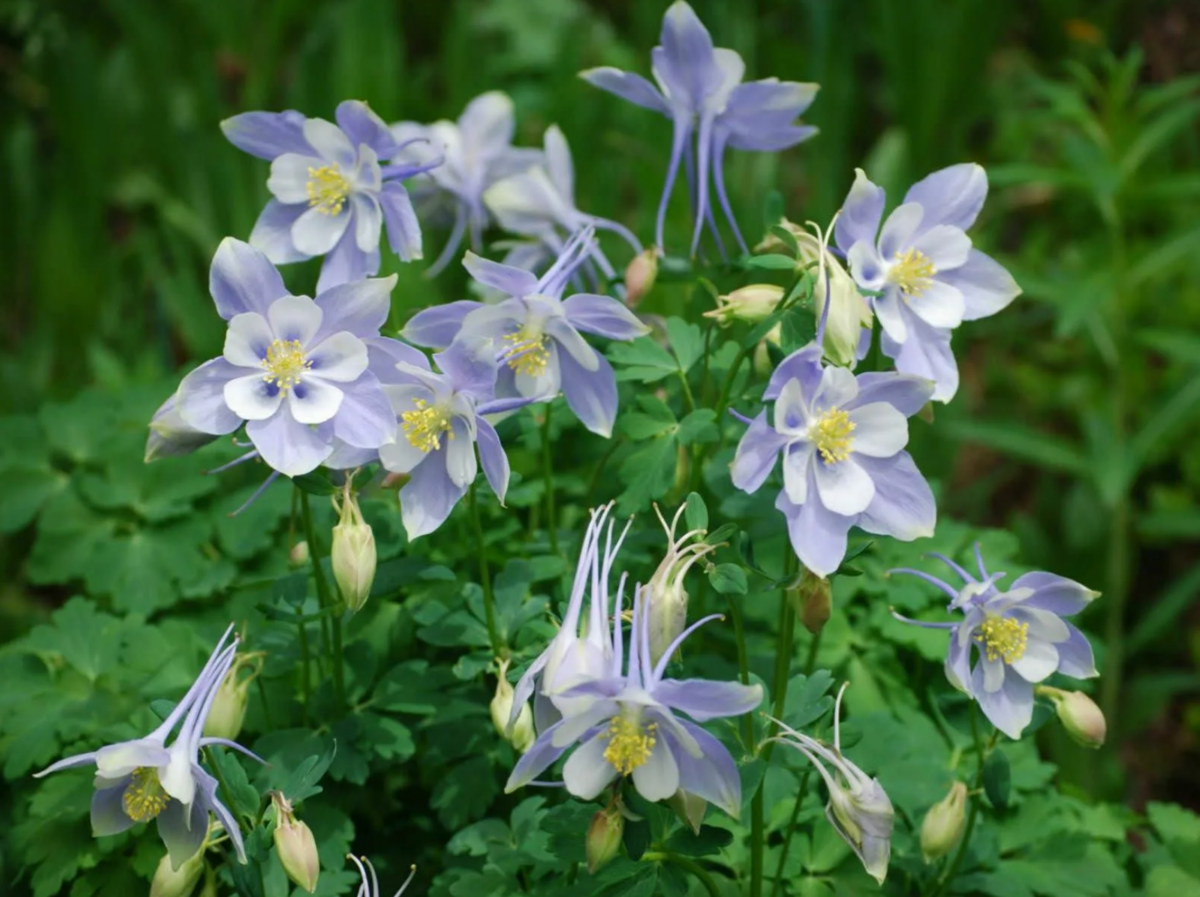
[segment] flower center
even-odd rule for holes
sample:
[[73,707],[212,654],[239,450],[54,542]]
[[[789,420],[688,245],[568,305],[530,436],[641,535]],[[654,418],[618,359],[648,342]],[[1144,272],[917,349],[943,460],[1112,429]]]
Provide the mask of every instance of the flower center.
[[131,781],[122,794],[122,807],[127,816],[136,822],[145,822],[154,818],[165,809],[170,799],[161,785],[156,769],[141,766],[133,772]]
[[287,341],[276,339],[268,346],[266,358],[262,364],[267,372],[263,378],[267,383],[272,383],[284,393],[300,382],[303,372],[311,368],[312,362],[306,359],[302,345],[299,340]]
[[1013,619],[990,615],[982,623],[974,635],[974,639],[981,644],[988,660],[993,661],[1001,657],[1005,663],[1010,664],[1021,659],[1026,651],[1028,623],[1020,623]]
[[603,756],[621,775],[629,775],[632,771],[646,763],[652,754],[656,741],[656,727],[653,723],[643,726],[638,718],[622,714],[613,718],[607,730],[601,737],[609,740]]
[[548,339],[544,334],[532,332],[527,325],[516,332],[504,336],[504,341],[511,345],[507,352],[508,366],[517,373],[538,376],[545,371],[549,360]]
[[826,464],[834,464],[847,458],[852,450],[853,442],[852,434],[856,427],[846,412],[835,407],[824,412],[817,420],[810,424],[808,434]]
[[451,427],[450,416],[444,408],[430,406],[426,400],[419,399],[414,402],[416,409],[401,414],[402,425],[405,435],[411,445],[424,453],[439,449],[441,445],[441,437],[444,432],[450,440],[455,437]]
[[323,214],[332,216],[340,213],[350,192],[350,185],[337,165],[329,165],[316,168],[309,167],[306,188],[310,207],[315,207]]
[[905,296],[918,296],[928,288],[937,270],[930,259],[919,250],[911,248],[902,253],[898,251],[895,255],[895,262],[888,271],[887,277],[888,281],[898,286]]

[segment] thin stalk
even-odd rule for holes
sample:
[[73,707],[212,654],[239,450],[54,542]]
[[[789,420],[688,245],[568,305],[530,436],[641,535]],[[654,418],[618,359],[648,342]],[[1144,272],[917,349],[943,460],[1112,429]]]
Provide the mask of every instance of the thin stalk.
[[696,411],[696,402],[689,383],[687,375],[684,371],[680,370],[678,376],[683,388],[683,393],[688,412]]
[[811,767],[805,770],[802,776],[790,819],[785,832],[782,848],[777,865],[774,880],[771,891],[771,897],[777,897],[782,885],[783,875],[791,843],[796,827],[798,818],[805,798],[809,780],[812,771]]
[[711,897],[721,897],[721,893],[711,875],[701,866],[690,858],[668,851],[646,851],[642,857],[642,861],[656,861],[670,863],[677,866],[691,874],[700,882]]
[[479,511],[475,485],[473,483],[469,490],[469,506],[478,545],[481,585],[483,593],[486,623],[491,649],[494,657],[503,658],[507,653],[499,637],[496,624],[493,594],[489,566],[487,561],[484,543],[484,532]]
[[1105,600],[1107,605],[1107,618],[1105,622],[1105,642],[1107,647],[1104,675],[1101,680],[1101,706],[1110,731],[1116,734],[1120,702],[1124,657],[1125,615],[1130,567],[1130,505],[1128,494],[1124,493],[1118,501],[1109,522]]
[[339,707],[345,708],[344,661],[342,643],[341,615],[336,612],[336,606],[321,564],[322,553],[316,540],[308,494],[300,490],[300,503],[303,523],[320,607],[323,612],[321,619],[323,646],[333,671],[334,688]]
[[822,627],[812,638],[810,644],[805,666],[805,676],[811,676],[815,669],[822,636],[824,630]]
[[542,462],[546,503],[547,525],[551,550],[555,554],[559,553],[558,537],[551,450],[551,422],[553,402],[546,402],[542,429]]
[[948,890],[964,859],[978,814],[981,802],[978,792],[982,786],[983,772],[986,753],[979,731],[978,720],[978,712],[974,701],[969,706],[971,731],[977,755],[977,769],[974,785],[971,791],[973,795],[965,829],[958,849],[953,860],[942,877],[934,893],[934,897],[941,897]]
[[[736,641],[740,681],[744,685],[749,686],[748,658],[744,632],[744,620],[741,608],[736,596],[730,594],[727,598]],[[743,744],[747,751],[753,751],[753,724],[750,714],[743,714],[740,720]]]
[[302,718],[306,727],[309,723],[308,708],[311,692],[310,669],[310,655],[306,624],[302,608],[296,607],[298,634],[301,656],[300,670],[301,674],[302,710]]
[[[723,434],[724,430],[722,423],[723,416],[728,408],[732,386],[743,363],[751,350],[743,346],[739,350],[722,385],[716,408],[716,418],[718,426]],[[724,439],[722,434],[721,446],[723,447]]]

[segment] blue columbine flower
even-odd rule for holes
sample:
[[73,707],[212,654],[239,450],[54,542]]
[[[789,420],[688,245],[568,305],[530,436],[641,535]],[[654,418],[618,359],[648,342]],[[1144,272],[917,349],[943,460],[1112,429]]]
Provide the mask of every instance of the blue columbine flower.
[[504,360],[497,383],[497,395],[538,401],[550,399],[561,390],[569,406],[588,429],[609,438],[617,409],[616,377],[608,361],[582,338],[581,331],[619,340],[630,340],[650,331],[628,308],[609,296],[576,293],[563,301],[560,297],[573,273],[590,254],[593,238],[590,228],[575,236],[555,263],[540,279],[528,271],[497,263],[468,252],[463,264],[475,280],[511,298],[493,305],[464,300],[424,310],[409,320],[402,335],[416,345],[442,347],[458,339],[491,339]]
[[959,164],[934,172],[910,188],[902,204],[890,214],[880,230],[886,194],[859,169],[836,224],[835,236],[838,247],[845,253],[853,277],[861,288],[878,293],[870,300],[882,327],[881,346],[887,356],[894,359],[898,370],[935,380],[934,400],[949,401],[958,389],[958,370],[950,345],[951,331],[963,322],[993,315],[1007,306],[1021,291],[1011,275],[989,256],[973,248],[965,232],[974,222],[986,197],[988,184],[985,170],[976,164]]
[[[611,660],[604,676],[572,686],[561,695],[576,703],[563,719],[541,732],[532,747],[518,762],[506,785],[506,793],[528,784],[573,745],[580,744],[564,764],[563,781],[570,794],[591,801],[617,777],[630,776],[637,791],[649,801],[667,800],[680,790],[715,804],[732,816],[739,816],[741,801],[740,776],[728,749],[696,723],[748,713],[762,703],[762,686],[704,680],[676,680],[662,678],[671,656],[691,632],[716,616],[705,617],[680,634],[656,665],[651,662],[648,625],[640,587],[635,599],[627,663],[624,656],[620,593],[614,611]],[[691,720],[678,718],[677,713],[686,714]]]
[[[943,590],[952,599],[947,609],[962,611],[965,617],[958,623],[941,623],[910,620],[892,612],[901,622],[951,631],[945,670],[950,683],[975,699],[989,720],[1011,738],[1018,739],[1032,718],[1035,685],[1057,672],[1079,679],[1098,676],[1091,647],[1084,634],[1061,618],[1081,612],[1099,593],[1071,580],[1047,572],[1034,572],[1018,577],[1005,592],[995,586],[1005,573],[987,573],[979,547],[975,546],[979,580],[944,555],[931,555],[948,565],[963,581],[961,589],[923,572],[905,568],[890,572],[916,575]],[[977,651],[976,664],[971,666],[972,647]]]
[[753,420],[739,444],[731,470],[734,486],[750,493],[757,491],[774,469],[781,454],[784,486],[775,505],[786,516],[792,545],[803,565],[823,577],[835,572],[846,553],[848,531],[853,526],[906,541],[933,534],[936,512],[932,491],[904,448],[908,440],[907,420],[929,400],[934,384],[920,377],[891,373],[867,373],[856,376],[842,367],[822,367],[820,343],[814,342],[785,358],[772,375],[763,399],[776,401],[771,424],[764,409]]
[[390,127],[394,140],[404,148],[393,161],[402,164],[426,166],[442,160],[441,164],[413,182],[413,192],[425,215],[427,204],[431,215],[447,214],[453,221],[453,229],[445,248],[427,272],[430,277],[439,273],[454,257],[468,231],[472,250],[482,252],[482,232],[490,223],[483,197],[487,189],[497,181],[537,164],[542,154],[535,149],[512,147],[515,126],[512,100],[502,91],[490,91],[473,99],[456,122],[444,120],[428,125],[402,121]]
[[[704,221],[708,220],[715,234],[708,197],[710,175],[720,202],[744,252],[747,248],[730,211],[723,181],[722,162],[725,148],[774,151],[793,146],[815,133],[815,129],[794,124],[797,117],[811,104],[818,86],[769,79],[743,84],[744,62],[735,51],[714,46],[710,35],[686,1],[678,0],[664,14],[660,45],[652,50],[652,72],[658,84],[657,88],[643,77],[611,67],[596,68],[580,73],[587,82],[636,104],[658,112],[672,120],[674,128],[670,160],[656,223],[656,243],[662,247],[665,212],[681,159],[686,159],[690,181],[694,167],[695,222],[691,250],[694,255]],[[696,134],[696,151],[693,159],[691,144],[693,129]]]
[[512,410],[528,403],[529,399],[495,399],[494,394],[497,366],[490,340],[461,340],[433,358],[441,372],[433,372],[424,356],[414,351],[410,359],[399,361],[383,386],[393,410],[394,441],[379,447],[379,458],[386,470],[411,476],[399,494],[403,522],[410,540],[438,529],[475,480],[480,462],[488,482],[503,504],[509,477],[509,463],[494,427],[482,415]]
[[277,270],[262,253],[243,242],[226,237],[215,254],[210,275],[210,289],[220,316],[229,322],[223,355],[200,366],[183,379],[176,396],[178,415],[187,426],[204,434],[230,434],[243,424],[257,454],[277,472],[292,477],[313,471],[331,455],[337,439],[361,448],[376,448],[394,438],[395,418],[378,378],[368,370],[368,341],[376,339],[390,309],[389,295],[397,277],[358,281],[319,292],[316,299],[289,295]]
[[[168,850],[172,866],[176,871],[200,849],[208,829],[210,811],[215,815],[232,841],[241,862],[246,861],[241,833],[234,817],[216,795],[218,781],[199,766],[199,748],[214,744],[234,748],[262,762],[258,757],[240,745],[226,739],[202,737],[204,725],[219,687],[233,662],[238,644],[236,636],[227,648],[226,643],[233,629],[232,624],[225,632],[192,686],[159,727],[143,738],[109,745],[94,751],[65,758],[36,774],[38,778],[70,767],[96,765],[95,790],[91,805],[91,820],[94,836],[114,835],[156,818],[159,834]],[[178,725],[179,731],[170,746],[166,742]]]
[[255,225],[249,241],[277,265],[325,255],[317,287],[319,291],[374,275],[380,268],[379,246],[384,223],[391,248],[404,261],[422,258],[420,228],[407,191],[400,181],[439,164],[438,158],[419,163],[380,165],[403,151],[385,124],[364,102],[344,101],[336,110],[337,124],[304,116],[297,111],[244,113],[221,122],[224,135],[237,147],[272,164],[267,186],[274,198],[270,200]]

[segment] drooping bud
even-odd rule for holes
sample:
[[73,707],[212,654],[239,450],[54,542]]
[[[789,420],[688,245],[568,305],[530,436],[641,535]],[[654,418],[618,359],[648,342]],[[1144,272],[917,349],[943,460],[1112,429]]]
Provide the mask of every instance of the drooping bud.
[[616,857],[620,849],[624,827],[624,817],[619,807],[611,806],[597,812],[593,817],[589,826],[586,838],[586,855],[589,872],[594,874]]
[[699,834],[707,808],[708,803],[705,799],[679,788],[666,803],[677,815],[695,834]]
[[872,325],[872,312],[866,300],[859,292],[853,279],[840,262],[827,248],[827,242],[832,225],[823,236],[814,224],[817,236],[801,231],[796,234],[801,260],[806,263],[816,263],[814,291],[814,311],[819,325],[827,300],[830,305],[825,327],[823,346],[825,356],[836,364],[853,366],[857,358],[857,351],[863,328]]
[[288,557],[289,564],[293,566],[301,566],[309,562],[309,547],[306,540],[300,540],[293,545],[289,552]]
[[149,431],[143,460],[148,463],[161,458],[187,454],[213,441],[216,436],[198,431],[185,422],[178,411],[178,392],[176,392],[155,412],[149,425]]
[[176,869],[172,868],[169,855],[164,855],[157,866],[150,888],[150,897],[190,897],[205,869],[203,848]]
[[276,851],[283,869],[294,884],[310,893],[315,891],[320,871],[320,861],[314,837],[306,823],[296,819],[291,804],[281,792],[272,792],[271,796],[277,815],[277,823],[273,837]]
[[639,254],[630,262],[625,271],[626,304],[631,307],[636,307],[645,296],[653,287],[656,281],[658,272],[658,261],[662,251],[655,247],[650,247]]
[[369,596],[375,573],[377,560],[374,535],[371,527],[364,520],[348,476],[339,508],[336,498],[334,503],[339,512],[339,522],[334,526],[331,550],[331,563],[333,574],[346,605],[352,612],[356,612],[364,606]]
[[730,294],[718,297],[718,308],[704,313],[704,316],[716,319],[721,326],[727,326],[736,320],[753,324],[761,322],[770,316],[784,296],[784,287],[767,284],[754,284],[734,290]]
[[766,378],[774,371],[775,365],[771,358],[770,351],[770,346],[782,347],[782,324],[778,323],[755,345],[752,363],[754,371],[758,376]]
[[511,718],[514,699],[514,689],[507,680],[506,673],[509,664],[509,660],[498,660],[497,687],[489,706],[492,722],[498,734],[513,745],[520,753],[525,753],[536,738],[531,709],[527,701],[522,707],[510,731],[509,722]]
[[1099,748],[1104,744],[1106,737],[1106,720],[1099,706],[1087,695],[1078,691],[1066,691],[1048,686],[1038,686],[1035,690],[1038,695],[1049,699],[1054,703],[1057,715],[1068,735],[1075,741],[1084,747]]
[[958,842],[962,835],[965,827],[965,808],[968,792],[966,785],[960,781],[956,781],[944,799],[931,807],[924,818],[920,835],[920,844],[923,857],[926,863],[931,863],[948,854]]
[[[205,722],[203,732],[204,736],[236,740],[241,730],[247,707],[249,686],[261,671],[264,654],[258,653],[238,654],[217,691],[209,714]],[[249,675],[242,675],[242,669],[250,669]]]
[[683,633],[687,620],[688,595],[684,587],[684,579],[687,572],[698,560],[719,547],[702,541],[704,530],[692,530],[676,538],[675,529],[687,505],[681,505],[669,526],[655,504],[655,510],[668,536],[668,551],[644,588],[643,595],[647,605],[651,659],[654,664],[669,650],[674,650],[672,644]]
[[816,635],[821,631],[831,615],[831,587],[828,580],[805,569],[798,586],[789,592],[794,604],[796,615],[809,632]]

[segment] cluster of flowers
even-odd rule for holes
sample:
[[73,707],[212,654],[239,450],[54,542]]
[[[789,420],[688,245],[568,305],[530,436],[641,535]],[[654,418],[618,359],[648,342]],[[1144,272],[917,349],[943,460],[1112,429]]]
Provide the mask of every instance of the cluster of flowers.
[[[543,150],[513,148],[513,105],[499,92],[474,99],[457,123],[387,125],[361,101],[341,103],[334,123],[290,112],[240,114],[222,125],[232,144],[271,163],[269,200],[247,243],[226,238],[213,257],[209,291],[228,328],[222,355],[190,372],[152,420],[146,459],[179,454],[245,427],[247,453],[234,463],[259,458],[278,476],[297,477],[322,467],[349,472],[373,463],[408,479],[399,493],[403,523],[411,539],[437,530],[482,471],[502,504],[510,473],[494,417],[560,395],[588,430],[609,438],[619,403],[614,371],[582,334],[629,341],[649,331],[627,304],[594,290],[616,273],[596,239],[597,229],[619,233],[636,255],[627,275],[630,301],[652,281],[668,202],[682,161],[694,206],[693,255],[706,224],[724,254],[710,204],[709,184],[743,251],[721,173],[726,148],[767,151],[794,146],[816,131],[796,121],[816,96],[816,85],[766,79],[747,83],[739,54],[720,47],[682,0],[668,9],[651,64],[657,87],[639,75],[604,67],[582,73],[586,81],[672,120],[673,138],[652,250],[619,225],[576,208],[570,150],[557,127],[547,129]],[[800,251],[797,269],[815,267],[816,339],[775,366],[762,398],[773,405],[748,418],[730,471],[733,485],[749,493],[762,488],[782,458],[782,485],[776,500],[798,560],[817,578],[838,572],[853,527],[907,541],[934,533],[934,494],[906,450],[909,419],[930,402],[952,399],[959,379],[949,337],[958,324],[1001,311],[1020,291],[1010,275],[966,236],[988,192],[984,169],[968,163],[937,171],[915,185],[884,221],[884,193],[860,169],[835,223],[814,237],[784,221]],[[649,584],[635,586],[625,639],[624,575],[611,598],[608,587],[621,542],[605,508],[592,513],[562,627],[512,689],[503,663],[492,717],[522,753],[507,789],[531,784],[575,745],[561,772],[568,792],[588,800],[624,777],[649,801],[677,801],[694,815],[711,802],[735,817],[742,806],[739,771],[728,749],[700,724],[753,711],[763,700],[758,685],[665,678],[668,662],[705,618],[688,625],[684,575],[714,547],[667,526],[670,550]],[[979,559],[979,580],[946,559],[965,584],[960,589],[910,569],[947,592],[961,623],[918,623],[950,629],[946,674],[1005,734],[1019,738],[1031,719],[1035,688],[1063,708],[1065,693],[1039,685],[1055,671],[1080,678],[1097,675],[1088,641],[1061,617],[1079,612],[1097,593],[1050,573],[1027,573],[1002,593]],[[106,835],[155,818],[175,869],[222,836],[243,856],[241,834],[199,762],[200,747],[235,742],[201,735],[216,693],[235,659],[226,633],[196,682],[162,725],[147,737],[58,762],[44,772],[95,762],[94,831]],[[841,754],[838,732],[839,694],[832,747],[773,720],[779,739],[815,763],[829,790],[828,819],[880,882],[886,873],[893,809],[881,786]],[[468,233],[472,248],[462,260],[481,298],[423,309],[393,338],[384,335],[395,277],[377,278],[384,228],[392,250],[405,262],[422,256],[420,221],[440,218],[453,222],[449,241],[430,274],[447,265]],[[755,285],[723,298],[717,320],[763,320],[780,306],[783,290]],[[290,294],[276,266],[324,256],[315,298]],[[336,537],[333,568],[352,610],[363,601],[371,577],[338,561]],[[502,263],[482,258],[482,232],[494,221],[517,236]],[[853,374],[871,346],[875,317],[881,324],[879,344],[895,371]],[[365,528],[347,484],[339,526],[349,533]],[[279,831],[297,831],[288,806],[278,805]],[[379,890],[369,866],[361,870],[365,895]],[[354,550],[374,558],[368,531]],[[619,818],[619,788],[604,819]]]

